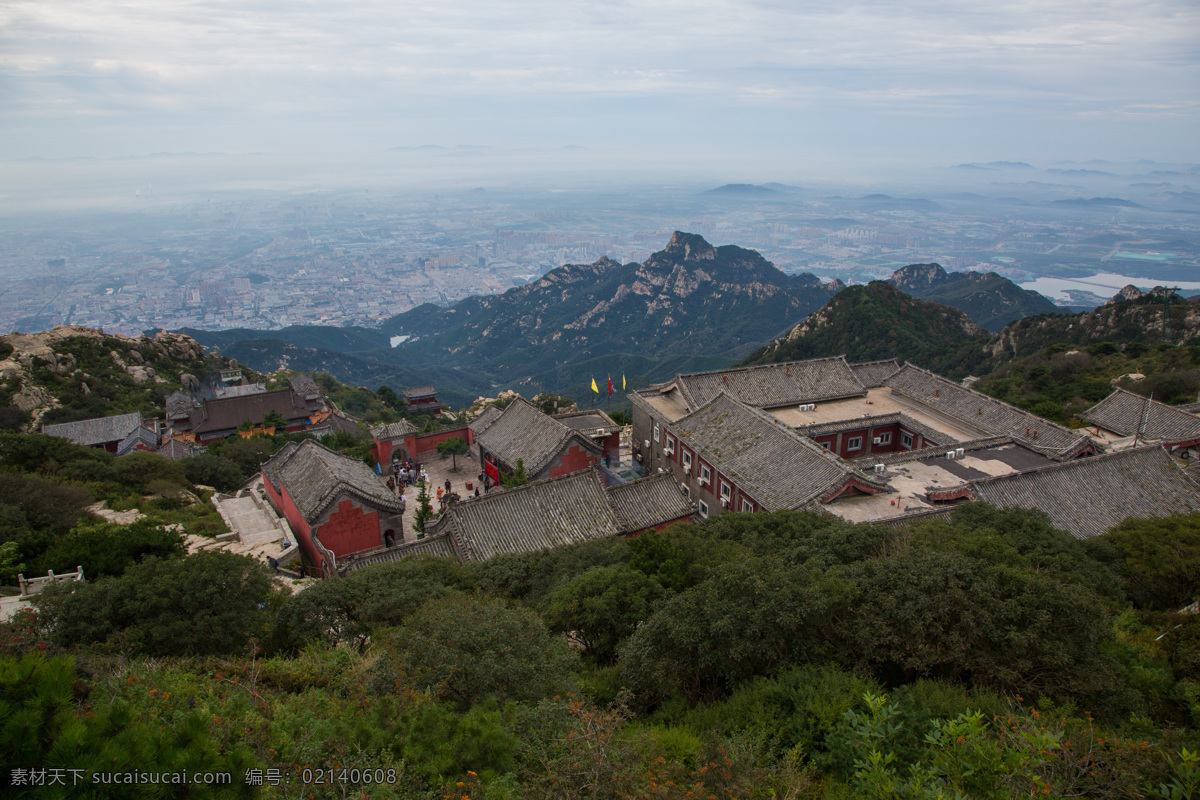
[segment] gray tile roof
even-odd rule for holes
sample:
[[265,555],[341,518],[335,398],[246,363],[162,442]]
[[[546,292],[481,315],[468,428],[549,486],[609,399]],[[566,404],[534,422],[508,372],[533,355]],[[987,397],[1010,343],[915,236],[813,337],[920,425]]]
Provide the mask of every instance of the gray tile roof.
[[140,424],[128,434],[117,447],[116,455],[121,456],[130,454],[138,449],[138,444],[142,445],[142,449],[157,450],[159,443],[157,431]]
[[178,390],[165,397],[165,406],[166,418],[170,420],[182,419],[186,419],[193,410],[198,407],[198,403],[188,394]]
[[417,433],[418,429],[408,420],[401,420],[397,422],[377,425],[370,428],[371,436],[377,441],[385,441],[401,439],[409,435]]
[[1146,414],[1145,439],[1151,441],[1170,441],[1175,442],[1200,438],[1200,418],[1164,404],[1118,388],[1106,398],[1082,414],[1082,418],[1089,423],[1124,436],[1131,436],[1137,434],[1144,411]]
[[864,395],[867,391],[842,356],[829,358],[780,363],[700,373],[679,375],[675,379],[691,409],[695,410],[723,392],[748,405],[763,408],[829,400]]
[[185,442],[172,438],[167,440],[155,451],[159,454],[176,461],[182,460],[194,456],[196,448],[191,442]]
[[299,443],[289,442],[262,467],[263,476],[277,486],[285,487],[306,520],[311,523],[317,520],[328,505],[345,491],[373,508],[384,509],[391,513],[400,513],[403,507],[362,461],[341,455],[312,440]]
[[583,410],[553,415],[553,419],[557,420],[567,427],[580,431],[588,435],[595,435],[597,431],[602,430],[607,434],[621,430],[621,426],[617,424],[602,410],[597,409],[593,410]]
[[618,535],[621,529],[596,471],[592,469],[454,503],[433,523],[431,532],[435,535],[450,533],[461,560],[484,560],[500,554],[530,552]]
[[900,369],[900,365],[896,359],[854,363],[849,365],[855,375],[866,388],[874,388],[882,385],[885,380]]
[[1195,402],[1193,403],[1183,404],[1175,407],[1176,409],[1192,415],[1200,415],[1200,402]]
[[407,388],[402,391],[403,396],[407,399],[417,399],[436,395],[435,387],[431,384],[427,384],[419,386]]
[[499,417],[503,410],[495,404],[490,404],[483,408],[479,415],[468,424],[477,438],[484,431]]
[[223,386],[215,386],[214,393],[215,397],[222,399],[233,397],[241,397],[245,396],[266,393],[266,388],[265,383],[260,382],[241,385]]
[[884,490],[887,486],[809,439],[774,421],[765,413],[749,407],[724,394],[720,394],[710,402],[672,425],[669,429],[699,455],[729,477],[767,511],[801,507],[826,495],[850,479]]
[[342,576],[371,565],[396,562],[409,557],[425,555],[443,558],[457,558],[449,535],[427,537],[421,540],[375,551],[361,556],[351,555],[338,560],[338,572]]
[[290,378],[289,383],[291,387],[297,394],[306,399],[315,399],[321,397],[321,390],[312,377],[306,374],[300,374]]
[[67,439],[77,444],[91,446],[123,441],[128,435],[141,425],[142,417],[138,411],[126,414],[58,424],[45,425],[41,428],[43,434]]
[[1055,526],[1079,538],[1087,538],[1104,532],[1129,517],[1151,517],[1200,512],[1200,489],[1160,446],[1150,446],[1056,464],[1020,474],[979,480],[967,484],[973,498],[1004,508],[1037,508],[1047,513]]
[[886,380],[883,385],[930,408],[996,436],[1006,435],[1027,446],[1058,458],[1069,458],[1090,443],[1087,437],[976,391],[969,389],[926,370],[908,364]]
[[259,424],[270,411],[279,412],[289,423],[311,416],[304,401],[289,388],[280,390],[245,396],[212,399],[207,401],[202,408],[192,413],[192,432],[205,433],[236,429],[245,419]]
[[607,491],[622,533],[632,533],[693,514],[696,508],[683,496],[676,483],[674,477],[668,474],[661,474],[610,487]]
[[555,455],[561,451],[569,439],[574,439],[576,443],[588,450],[599,453],[600,449],[591,439],[546,415],[521,398],[515,398],[484,430],[474,433],[480,446],[491,452],[508,468],[514,469],[518,458],[523,459],[526,474],[533,476],[547,466]]

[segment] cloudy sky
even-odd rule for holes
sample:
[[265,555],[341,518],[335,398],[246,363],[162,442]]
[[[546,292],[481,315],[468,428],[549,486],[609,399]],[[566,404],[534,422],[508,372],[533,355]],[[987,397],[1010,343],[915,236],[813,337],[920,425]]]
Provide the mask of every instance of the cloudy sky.
[[371,152],[430,144],[533,151],[580,147],[595,153],[686,154],[717,159],[748,152],[775,159],[802,152],[813,158],[940,163],[1000,159],[1115,159],[1200,160],[1200,4],[1195,0],[899,0],[895,2],[843,2],[832,0],[590,0],[445,0],[7,0],[0,8],[0,148],[7,157],[127,156],[162,151],[308,153]]

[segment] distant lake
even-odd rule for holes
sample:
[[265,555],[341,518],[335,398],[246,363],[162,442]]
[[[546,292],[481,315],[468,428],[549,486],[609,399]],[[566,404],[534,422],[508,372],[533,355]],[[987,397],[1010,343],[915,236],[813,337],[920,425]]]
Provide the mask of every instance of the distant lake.
[[1086,291],[1105,297],[1110,297],[1125,286],[1131,284],[1145,292],[1157,285],[1167,285],[1184,289],[1200,289],[1200,281],[1148,281],[1144,279],[1109,273],[1101,273],[1080,279],[1066,278],[1051,278],[1045,277],[1026,283],[1019,284],[1022,288],[1036,291],[1053,300],[1062,301],[1070,300],[1065,290]]

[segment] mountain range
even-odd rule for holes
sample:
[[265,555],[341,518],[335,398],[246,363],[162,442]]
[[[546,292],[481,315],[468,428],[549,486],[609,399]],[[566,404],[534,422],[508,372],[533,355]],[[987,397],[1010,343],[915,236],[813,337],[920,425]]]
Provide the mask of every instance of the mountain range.
[[1041,294],[1023,288],[994,272],[982,273],[972,271],[948,273],[937,263],[908,265],[894,272],[889,280],[893,286],[914,297],[947,305],[962,310],[978,325],[993,332],[998,332],[1015,319],[1044,314],[1058,314],[1063,310]]
[[[345,382],[372,387],[387,385],[397,389],[433,381],[445,401],[460,406],[499,388],[516,388],[526,394],[545,392],[586,397],[592,379],[624,376],[632,386],[665,379],[676,373],[727,367],[787,333],[793,345],[774,345],[773,353],[815,350],[795,344],[797,327],[845,288],[839,281],[825,283],[812,274],[787,275],[755,251],[732,245],[715,247],[698,235],[676,231],[664,247],[642,263],[620,263],[606,257],[589,264],[566,264],[529,283],[498,295],[470,297],[448,307],[426,304],[385,320],[378,329],[295,326],[274,332],[183,330],[199,342],[266,373],[280,368],[327,371]],[[906,345],[897,340],[883,350],[907,353],[912,358],[970,344],[981,352],[987,329],[998,331],[1010,320],[1059,311],[1052,302],[994,273],[947,273],[937,264],[914,264],[893,273],[894,294],[879,287],[859,287],[820,319],[834,319],[844,312],[854,317],[859,333],[823,331],[819,338],[831,347],[836,339],[847,353],[867,352],[868,322],[875,319],[887,336],[903,333]],[[925,365],[954,373],[941,358],[924,358]],[[948,358],[966,369],[968,358]],[[922,305],[920,300],[942,303],[949,308]],[[951,335],[932,330],[946,324]]]

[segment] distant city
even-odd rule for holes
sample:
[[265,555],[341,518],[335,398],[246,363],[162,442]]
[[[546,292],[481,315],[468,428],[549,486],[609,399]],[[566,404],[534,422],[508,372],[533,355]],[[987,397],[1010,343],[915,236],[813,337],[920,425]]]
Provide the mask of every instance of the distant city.
[[856,283],[884,277],[905,264],[936,262],[948,270],[993,271],[1042,292],[1061,305],[1086,308],[1103,302],[1125,283],[1200,289],[1200,198],[1185,181],[1200,182],[1196,167],[1067,176],[1068,183],[1043,182],[1047,172],[1015,165],[970,167],[971,185],[916,192],[869,193],[845,187],[797,187],[783,184],[655,187],[619,192],[478,190],[420,196],[358,190],[227,194],[161,201],[148,186],[119,211],[10,213],[0,220],[0,330],[25,332],[71,323],[134,335],[148,329],[278,328],[300,324],[373,326],[386,318],[425,303],[447,305],[468,296],[504,292],[565,263],[589,263],[604,256],[623,262],[644,260],[679,229],[700,234],[716,245],[733,244],[756,249],[783,270]]

